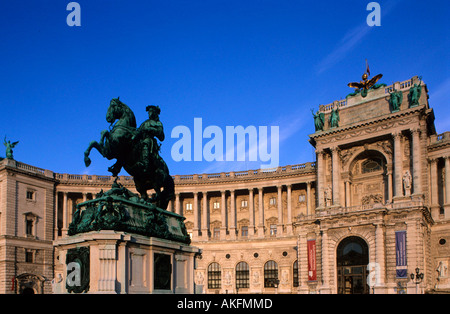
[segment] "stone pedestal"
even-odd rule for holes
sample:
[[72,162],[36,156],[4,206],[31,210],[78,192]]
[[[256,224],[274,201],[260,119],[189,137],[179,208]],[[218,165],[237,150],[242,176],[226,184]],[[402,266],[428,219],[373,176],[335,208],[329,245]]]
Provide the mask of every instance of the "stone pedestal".
[[194,257],[202,252],[197,248],[190,246],[190,239],[184,224],[184,217],[158,208],[154,205],[144,201],[116,182],[110,191],[99,193],[96,199],[78,204],[68,231],[68,236],[55,242],[56,256],[55,277],[53,288],[55,293],[182,293],[194,293]]
[[89,232],[66,237],[55,242],[56,253],[55,278],[60,279],[54,281],[53,286],[54,293],[70,293],[133,294],[160,293],[175,294],[194,293],[194,261],[195,255],[200,253],[199,249],[186,244],[158,238],[107,230]]

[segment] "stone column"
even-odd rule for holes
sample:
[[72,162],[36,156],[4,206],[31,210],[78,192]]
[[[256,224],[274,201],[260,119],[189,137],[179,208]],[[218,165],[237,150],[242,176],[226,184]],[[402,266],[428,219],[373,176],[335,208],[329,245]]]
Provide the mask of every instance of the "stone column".
[[225,239],[227,230],[226,210],[226,192],[225,190],[221,190],[221,223],[220,236],[221,240]]
[[340,201],[339,180],[339,164],[338,149],[337,147],[333,147],[332,149],[331,147],[332,155],[332,187],[333,191],[332,194],[333,200],[333,204],[334,206],[338,206],[340,205]]
[[403,169],[402,161],[401,140],[401,134],[402,133],[398,132],[393,134],[394,142],[394,166],[395,184],[395,188],[394,193],[395,197],[399,197],[403,196],[402,179],[402,167]]
[[201,222],[202,237],[204,241],[208,240],[209,231],[208,222],[208,203],[207,192],[205,191],[203,192],[202,193],[202,213],[201,217],[202,223]]
[[439,211],[440,207],[439,204],[438,175],[437,164],[438,160],[435,158],[429,160],[430,164],[430,187],[429,185],[430,194],[431,212],[432,216],[435,221],[439,219]]
[[258,214],[259,218],[258,229],[258,237],[264,238],[264,207],[263,200],[264,202],[263,195],[263,188],[261,187],[259,188],[258,189],[258,201],[259,209]]
[[232,240],[236,239],[236,212],[235,195],[235,191],[231,189],[230,194],[230,237]]
[[322,233],[321,242],[322,264],[322,289],[325,293],[329,293],[329,275],[330,269],[329,265],[328,242],[328,231],[323,229]]
[[83,201],[81,202],[86,202],[87,200],[87,193],[84,193],[83,191],[82,196]]
[[255,226],[255,220],[254,201],[254,193],[253,188],[250,188],[249,191],[249,200],[248,204],[249,208],[249,227],[248,234],[249,232],[249,237],[253,237],[254,236]]
[[63,236],[67,235],[68,225],[68,192],[63,192],[63,221],[62,232],[62,236]]
[[388,194],[387,198],[388,197],[387,201],[390,202],[392,202],[393,194],[393,184],[392,169],[392,165],[393,164],[389,163],[386,165],[387,169],[387,176]]
[[306,194],[307,202],[307,215],[311,215],[312,214],[312,210],[311,205],[312,205],[311,192],[311,183],[309,180],[307,183],[307,196]]
[[292,186],[293,185],[289,184],[287,186],[287,220],[286,231],[288,235],[292,235],[293,234],[292,221]]
[[450,156],[446,156],[444,157],[445,163],[445,205],[446,207],[450,207]]
[[181,193],[176,193],[175,196],[175,210],[177,214],[182,215],[181,209],[180,194]]
[[422,178],[421,165],[422,167],[421,158],[420,134],[420,130],[421,129],[418,128],[411,130],[412,134],[412,142],[413,150],[412,154],[413,160],[413,194],[422,194],[422,183],[421,185]]
[[194,202],[193,206],[194,216],[193,238],[196,240],[198,238],[199,234],[199,215],[198,196],[198,192],[194,192]]
[[345,205],[346,207],[350,207],[351,205],[351,185],[349,180],[345,181]]
[[375,270],[379,272],[380,273],[376,273],[376,286],[384,286],[385,280],[385,254],[384,235],[383,224],[379,223],[375,225],[376,229],[375,234],[375,240],[376,252],[375,250],[376,257],[375,259],[378,267],[379,268]]
[[317,159],[316,170],[317,168],[316,192],[318,195],[318,204],[317,204],[319,208],[324,208],[325,206],[324,193],[325,183],[324,179],[325,169],[324,156],[324,152],[322,151],[318,151],[317,154]]
[[283,233],[283,222],[282,203],[282,187],[283,186],[279,185],[277,187],[277,205],[278,219],[277,232],[277,236],[281,236]]

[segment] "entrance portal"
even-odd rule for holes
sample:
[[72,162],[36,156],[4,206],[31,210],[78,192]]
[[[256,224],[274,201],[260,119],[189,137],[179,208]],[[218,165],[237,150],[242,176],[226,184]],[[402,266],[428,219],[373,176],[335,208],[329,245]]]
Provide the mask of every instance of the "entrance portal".
[[365,241],[358,237],[352,236],[342,240],[337,249],[337,254],[338,294],[369,294],[369,288],[366,282],[367,276],[367,267],[369,258],[368,251],[368,247]]

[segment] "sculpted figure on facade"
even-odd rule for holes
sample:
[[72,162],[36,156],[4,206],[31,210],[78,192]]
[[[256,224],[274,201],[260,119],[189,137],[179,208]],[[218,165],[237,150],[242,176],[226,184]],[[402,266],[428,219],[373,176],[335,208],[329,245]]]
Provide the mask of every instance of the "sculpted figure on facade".
[[411,194],[411,188],[412,178],[410,173],[408,169],[404,174],[403,179],[403,184],[405,195],[406,196],[412,195]]
[[331,186],[328,185],[325,189],[324,193],[325,201],[325,206],[327,207],[331,206],[332,194],[332,190]]
[[446,278],[448,274],[448,263],[445,261],[439,261],[438,265],[436,269],[436,270],[438,274],[437,280],[439,281],[443,278]]

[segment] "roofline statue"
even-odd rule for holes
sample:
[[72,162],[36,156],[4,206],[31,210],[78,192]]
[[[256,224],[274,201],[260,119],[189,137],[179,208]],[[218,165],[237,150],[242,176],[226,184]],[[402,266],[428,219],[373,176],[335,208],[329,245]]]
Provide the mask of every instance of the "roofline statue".
[[20,142],[18,141],[11,143],[11,142],[9,139],[7,142],[6,138],[6,134],[4,140],[4,145],[6,148],[6,158],[9,159],[13,159],[13,151],[12,149]]
[[370,70],[366,59],[366,70],[365,72],[362,76],[362,81],[358,82],[354,82],[348,83],[349,88],[350,87],[355,88],[355,92],[351,94],[347,95],[349,96],[353,96],[361,92],[361,95],[364,99],[367,95],[369,90],[372,89],[376,89],[381,87],[382,86],[387,86],[384,84],[375,84],[384,76],[381,74],[379,74],[370,79],[369,80],[370,74]]

